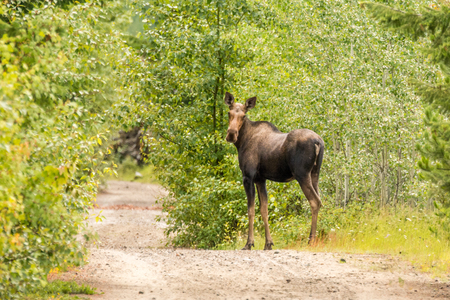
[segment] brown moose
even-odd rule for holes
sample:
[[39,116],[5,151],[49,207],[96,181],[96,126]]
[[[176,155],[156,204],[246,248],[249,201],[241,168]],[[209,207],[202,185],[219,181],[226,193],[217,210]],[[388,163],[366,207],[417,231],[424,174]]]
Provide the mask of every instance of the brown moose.
[[324,152],[324,143],[322,138],[313,131],[306,129],[297,129],[287,133],[281,133],[271,122],[261,121],[253,122],[246,117],[246,112],[254,107],[256,103],[256,97],[247,99],[245,105],[234,102],[234,96],[226,91],[224,102],[229,106],[229,126],[227,132],[226,140],[236,146],[238,153],[239,164],[243,177],[243,183],[247,197],[249,225],[248,240],[243,250],[250,250],[254,243],[253,225],[255,213],[255,184],[257,189],[260,202],[260,209],[265,228],[265,250],[271,250],[273,243],[268,226],[268,200],[266,186],[266,179],[278,182],[287,182],[297,180],[310,204],[312,213],[312,221],[309,242],[315,239],[318,213],[322,204],[320,199],[318,186],[319,174]]

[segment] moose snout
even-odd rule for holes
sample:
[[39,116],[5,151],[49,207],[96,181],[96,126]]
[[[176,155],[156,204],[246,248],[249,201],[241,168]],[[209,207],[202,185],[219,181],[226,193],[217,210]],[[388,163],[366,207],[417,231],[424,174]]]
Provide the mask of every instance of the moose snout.
[[237,131],[233,129],[229,129],[228,131],[227,129],[226,141],[231,143],[235,143],[237,141],[238,133]]

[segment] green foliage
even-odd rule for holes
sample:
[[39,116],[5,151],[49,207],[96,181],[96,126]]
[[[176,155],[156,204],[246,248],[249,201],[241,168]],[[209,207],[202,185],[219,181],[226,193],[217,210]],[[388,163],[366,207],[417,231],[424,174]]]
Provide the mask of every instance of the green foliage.
[[[321,235],[315,245],[308,245],[309,225],[309,220],[298,216],[291,216],[273,226],[272,235],[277,249],[292,249],[304,251],[345,252],[348,253],[370,253],[387,254],[408,261],[419,270],[430,273],[435,276],[448,277],[450,269],[450,245],[446,228],[440,224],[440,218],[434,214],[423,209],[404,207],[380,209],[375,206],[350,203],[346,209],[332,207],[325,205],[326,214],[323,214],[319,224]],[[246,238],[239,237],[235,243],[224,243],[218,246],[218,249],[227,250],[241,249],[246,243]],[[263,229],[258,231],[255,242],[256,249],[263,249],[265,241]]]
[[324,240],[321,249],[326,250],[331,249],[355,252],[370,252],[390,254],[408,260],[420,270],[442,276],[448,275],[450,269],[449,258],[450,258],[448,233],[441,228],[439,218],[434,214],[418,209],[401,208],[395,211],[391,209],[382,210],[366,208],[362,210],[356,207],[356,212],[352,213],[340,212],[341,216],[330,234]]
[[155,138],[148,138],[147,143],[153,148],[152,163],[161,170],[159,180],[169,188],[173,195],[163,205],[169,213],[168,221],[171,227],[168,232],[176,232],[173,243],[177,245],[201,247],[211,247],[222,240],[233,238],[240,223],[236,218],[242,216],[245,210],[239,199],[242,199],[243,192],[238,183],[237,166],[229,163],[230,159],[227,155],[231,147],[222,139],[225,128],[225,114],[221,96],[236,83],[234,70],[239,70],[252,59],[252,52],[247,50],[248,45],[242,45],[236,42],[236,31],[240,24],[254,22],[259,26],[265,26],[265,22],[270,19],[270,12],[259,4],[248,1],[228,1],[218,0],[197,2],[187,1],[173,1],[136,4],[138,11],[142,11],[144,25],[144,35],[148,42],[144,52],[148,58],[152,79],[150,84],[151,104],[142,103],[140,114],[145,113],[146,126],[150,127]]
[[424,121],[427,128],[424,133],[422,142],[417,146],[422,155],[418,165],[422,170],[421,175],[435,185],[439,187],[445,192],[436,198],[436,206],[448,227],[450,216],[450,203],[449,199],[450,185],[449,177],[450,173],[450,136],[448,132],[449,124],[448,120],[450,109],[449,93],[450,81],[450,53],[448,46],[450,39],[450,34],[448,30],[450,14],[450,8],[446,5],[431,5],[421,7],[420,12],[405,12],[383,5],[368,3],[363,4],[369,11],[383,26],[406,34],[419,41],[423,45],[422,50],[424,54],[428,55],[433,63],[439,64],[440,68],[438,81],[431,84],[415,78],[412,81],[425,102],[429,104],[425,111]]
[[[111,174],[105,177],[106,179],[111,180],[134,181],[144,183],[157,183],[156,177],[154,173],[154,167],[151,165],[147,165],[139,166],[133,158],[127,157],[123,162],[119,163],[115,172],[117,174]],[[136,177],[136,172],[139,172],[143,177]]]
[[[79,298],[79,296],[84,295],[93,295],[95,292],[95,288],[92,288],[84,284],[80,285],[73,281],[67,281],[55,280],[50,282],[44,287],[39,288],[33,291],[24,298],[27,300],[46,300],[51,298],[54,299],[66,300],[75,299],[90,299],[86,297]],[[78,296],[72,295],[77,293]]]
[[[290,23],[289,30],[276,30],[267,33],[247,28],[243,30],[241,43],[247,43],[253,39],[256,59],[240,77],[240,82],[245,82],[241,93],[246,94],[258,89],[260,108],[255,119],[267,119],[284,131],[302,127],[310,128],[322,135],[326,143],[326,153],[321,176],[321,187],[323,198],[342,206],[351,201],[380,199],[383,205],[395,205],[400,201],[421,199],[419,184],[415,179],[414,162],[416,158],[414,146],[418,136],[410,132],[421,132],[420,112],[422,108],[419,99],[405,83],[408,73],[426,80],[433,78],[433,73],[417,60],[411,43],[400,38],[377,30],[353,2],[349,1],[333,1],[335,2],[292,3],[280,12],[280,18]],[[281,185],[275,185],[278,193]],[[299,21],[298,15],[306,16]]]
[[24,14],[28,13],[32,10],[36,8],[38,9],[44,5],[58,7],[68,8],[71,4],[76,3],[86,3],[86,0],[53,0],[55,1],[47,0],[9,0],[7,1],[3,1],[3,10],[5,13],[0,16],[0,19],[5,20],[3,21],[9,22],[13,21],[18,18],[22,18]]
[[[422,88],[430,89],[443,80],[416,55],[416,45],[395,34],[378,30],[354,0],[324,1],[294,1],[218,0],[194,2],[169,0],[162,2],[135,1],[132,11],[123,1],[75,2],[68,1],[50,2],[15,1],[25,6],[1,6],[0,41],[1,60],[0,117],[0,281],[0,298],[18,297],[28,289],[41,283],[51,268],[82,263],[83,247],[75,238],[83,229],[83,217],[92,203],[100,177],[111,172],[112,164],[102,160],[109,153],[107,140],[112,130],[133,128],[138,125],[152,132],[145,139],[159,179],[172,193],[163,203],[174,245],[210,248],[234,239],[247,225],[245,195],[234,147],[224,142],[227,120],[222,96],[228,89],[242,98],[258,95],[257,107],[248,116],[255,120],[269,120],[284,131],[304,127],[312,129],[324,137],[327,147],[320,184],[324,206],[319,233],[324,238],[350,215],[356,219],[368,207],[412,205],[425,208],[430,197],[428,184],[418,180],[414,145],[423,131],[421,121],[422,104],[412,88],[406,84],[407,78],[414,77],[426,83]],[[296,184],[269,183],[268,187],[270,204],[270,222],[275,231],[282,232],[286,242],[302,238],[309,227],[309,207]],[[430,124],[446,120],[433,113],[426,114]],[[403,8],[417,8],[416,1],[409,5],[400,0]],[[135,15],[142,17],[143,30]]]
[[118,125],[125,103],[130,96],[128,86],[135,76],[129,66],[140,61],[123,41],[119,32],[105,20],[109,9],[114,10],[123,3],[115,3],[110,5],[91,3],[70,5],[69,1],[58,2],[63,8],[50,1],[43,1],[41,5],[22,11],[18,7],[1,5],[4,22],[0,26],[1,75],[0,100],[0,299],[19,298],[33,286],[44,284],[46,275],[51,269],[69,264],[76,265],[83,262],[84,249],[82,243],[76,239],[77,235],[84,232],[84,218],[96,194],[99,178],[111,170],[111,164],[103,161],[103,156],[109,152],[106,141],[112,129]]
[[[168,214],[169,233],[175,233],[173,244],[183,246],[212,247],[236,236],[246,225],[245,198],[234,147],[224,142],[227,123],[226,108],[221,102],[225,91],[229,90],[243,99],[254,95],[258,97],[256,108],[248,114],[252,120],[268,120],[285,132],[302,127],[314,130],[326,140],[326,151],[320,186],[323,200],[330,207],[344,207],[352,202],[367,204],[374,202],[380,206],[397,206],[405,203],[422,206],[427,204],[429,185],[418,180],[416,168],[417,153],[414,146],[422,131],[421,117],[422,103],[405,81],[412,76],[427,82],[436,81],[434,70],[417,58],[415,45],[399,36],[379,30],[355,1],[238,1],[224,2],[219,1],[143,3],[136,6],[144,21],[144,36],[148,43],[143,50],[147,58],[147,71],[151,79],[139,86],[151,100],[138,103],[138,114],[154,134],[146,140],[152,151],[151,159],[159,174],[160,180],[173,193],[163,206]],[[274,226],[299,213],[308,218],[308,208],[297,184],[269,183],[271,222]],[[410,7],[416,7],[418,2],[411,2]]]

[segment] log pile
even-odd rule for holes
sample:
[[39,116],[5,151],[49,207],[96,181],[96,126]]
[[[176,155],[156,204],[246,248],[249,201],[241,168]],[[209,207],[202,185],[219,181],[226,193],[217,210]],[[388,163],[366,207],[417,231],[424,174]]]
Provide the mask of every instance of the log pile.
[[120,161],[122,161],[128,156],[134,159],[140,165],[144,163],[144,159],[145,153],[143,152],[144,146],[141,140],[143,132],[141,127],[136,127],[129,131],[119,131],[119,136],[114,139],[116,142],[114,145],[114,150],[119,156]]

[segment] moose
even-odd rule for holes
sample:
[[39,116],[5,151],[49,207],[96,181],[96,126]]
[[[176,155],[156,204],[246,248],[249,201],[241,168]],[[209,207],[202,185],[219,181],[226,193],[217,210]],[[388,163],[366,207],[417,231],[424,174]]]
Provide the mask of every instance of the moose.
[[224,102],[229,108],[229,124],[225,141],[232,143],[236,146],[238,153],[239,166],[242,172],[243,183],[247,198],[249,226],[247,243],[242,250],[250,250],[254,243],[253,225],[255,214],[255,184],[260,202],[260,209],[265,229],[265,245],[264,250],[272,250],[273,241],[269,231],[268,216],[268,200],[266,186],[266,180],[281,182],[297,181],[309,202],[311,207],[312,217],[311,229],[309,237],[309,243],[315,239],[318,213],[322,204],[320,199],[318,185],[319,175],[324,153],[324,141],[319,135],[309,129],[297,129],[287,133],[282,133],[272,123],[265,121],[253,122],[246,117],[246,113],[256,105],[256,97],[248,98],[244,104],[235,103],[233,94],[226,92]]

